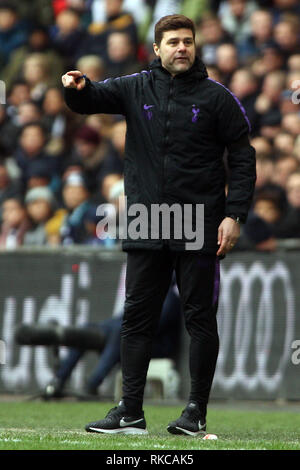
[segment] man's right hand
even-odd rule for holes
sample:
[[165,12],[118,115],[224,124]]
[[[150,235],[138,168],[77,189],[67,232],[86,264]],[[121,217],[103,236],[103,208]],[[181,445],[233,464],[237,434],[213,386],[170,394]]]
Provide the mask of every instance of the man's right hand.
[[86,85],[86,81],[83,75],[80,71],[70,71],[63,75],[62,78],[62,82],[64,87],[67,88],[73,88],[78,90],[78,91],[82,90],[85,86]]

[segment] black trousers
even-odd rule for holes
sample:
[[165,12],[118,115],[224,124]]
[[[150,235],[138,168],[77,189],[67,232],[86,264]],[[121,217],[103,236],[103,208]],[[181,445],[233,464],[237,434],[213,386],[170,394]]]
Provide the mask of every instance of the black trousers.
[[127,252],[126,293],[125,307],[121,333],[121,360],[123,379],[123,401],[130,414],[134,414],[142,410],[145,383],[151,354],[153,338],[156,333],[163,302],[170,285],[174,269],[180,294],[186,327],[191,339],[190,346],[189,366],[191,379],[190,400],[198,402],[205,415],[215,369],[219,347],[219,342],[216,316],[218,304],[219,280],[219,261],[215,255],[207,255],[191,251],[177,252],[164,249],[159,251],[143,250],[135,250]]

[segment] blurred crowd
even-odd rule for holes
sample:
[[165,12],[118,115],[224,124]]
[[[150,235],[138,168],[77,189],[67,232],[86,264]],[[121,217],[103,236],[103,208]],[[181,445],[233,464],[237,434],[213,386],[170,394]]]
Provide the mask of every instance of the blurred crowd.
[[154,25],[159,18],[167,14],[182,13],[194,19],[197,29],[196,42],[199,55],[207,66],[209,76],[229,88],[242,103],[251,124],[251,142],[257,154],[257,180],[254,202],[238,245],[240,249],[275,250],[280,239],[300,239],[300,53],[299,40],[300,6],[298,0],[228,0],[25,0],[18,2],[0,0],[0,220],[0,249],[12,249],[19,246],[60,245],[78,244],[110,246],[116,242],[112,238],[101,239],[97,228],[100,218],[95,209],[106,202],[116,203],[123,190],[123,160],[125,145],[126,123],[123,116],[100,115],[82,116],[71,112],[64,103],[61,76],[69,70],[79,70],[95,81],[138,72],[146,68],[154,57],[152,48]]

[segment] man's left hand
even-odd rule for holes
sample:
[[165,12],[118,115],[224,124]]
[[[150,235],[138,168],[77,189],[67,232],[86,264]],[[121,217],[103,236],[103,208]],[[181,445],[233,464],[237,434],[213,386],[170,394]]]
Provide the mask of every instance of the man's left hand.
[[217,252],[217,256],[224,255],[228,253],[232,249],[236,243],[240,235],[240,225],[236,221],[229,217],[225,217],[221,223],[218,230],[218,242],[219,248]]

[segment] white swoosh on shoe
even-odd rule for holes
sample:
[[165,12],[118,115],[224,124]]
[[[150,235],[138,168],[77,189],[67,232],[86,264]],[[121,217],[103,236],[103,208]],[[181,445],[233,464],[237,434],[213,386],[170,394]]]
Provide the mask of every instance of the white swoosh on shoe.
[[124,420],[124,416],[122,419],[121,417],[120,423],[120,427],[131,426],[135,424],[137,424],[141,422],[142,420],[143,422],[143,418],[136,420],[128,422]]

